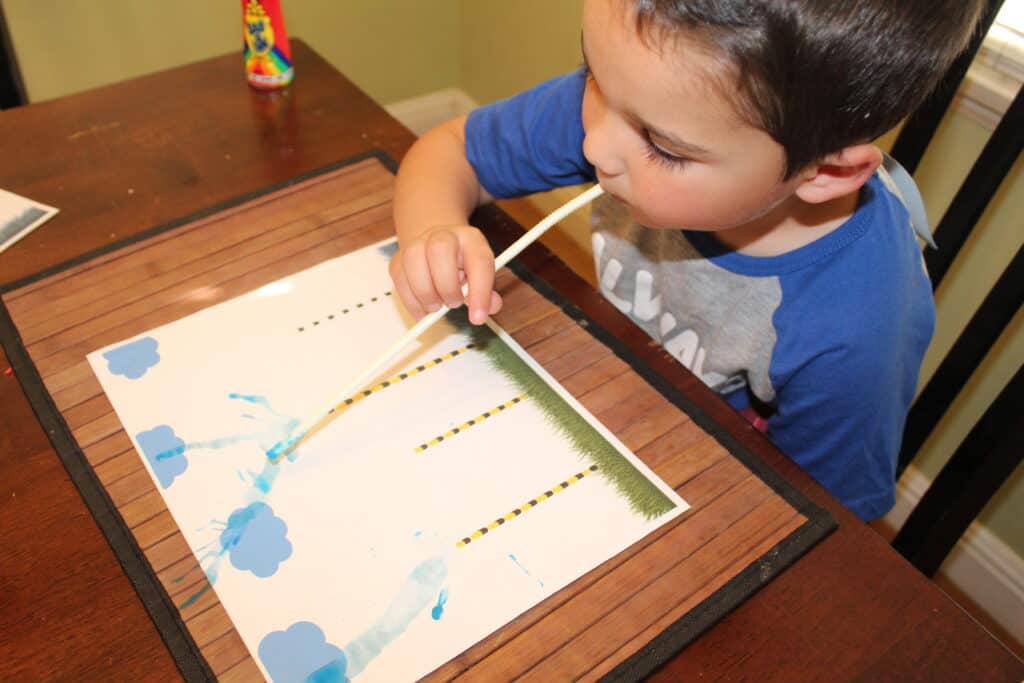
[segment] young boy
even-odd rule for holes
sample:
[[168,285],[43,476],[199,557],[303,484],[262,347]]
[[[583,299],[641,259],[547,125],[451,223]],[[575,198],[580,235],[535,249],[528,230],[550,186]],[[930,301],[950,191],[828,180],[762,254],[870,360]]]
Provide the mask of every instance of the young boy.
[[767,436],[864,520],[880,517],[894,505],[894,464],[922,358],[935,326],[931,290],[906,208],[877,170],[883,155],[869,142],[891,128],[918,105],[968,39],[982,3],[962,0],[731,0],[585,0],[582,25],[584,68],[440,126],[414,144],[399,169],[393,213],[401,247],[390,265],[396,291],[412,315],[465,303],[475,324],[499,310],[502,300],[493,290],[494,258],[482,233],[467,224],[472,209],[490,200],[595,180],[607,191],[593,206],[594,254],[602,293],[741,412],[767,418]]

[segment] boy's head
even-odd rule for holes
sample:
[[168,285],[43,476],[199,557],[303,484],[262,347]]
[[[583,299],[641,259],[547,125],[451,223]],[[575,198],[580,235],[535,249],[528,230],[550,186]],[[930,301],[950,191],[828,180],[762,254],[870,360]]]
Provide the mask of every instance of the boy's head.
[[870,141],[887,132],[920,105],[956,56],[965,48],[982,9],[982,0],[627,0],[641,39],[653,47],[663,47],[681,38],[704,47],[721,62],[719,86],[734,95],[738,112],[752,125],[763,129],[787,151],[787,178],[806,165],[853,144]]
[[919,103],[965,43],[981,0],[616,0],[584,0],[582,51],[590,72],[583,101],[584,150],[605,189],[629,205],[635,218],[652,227],[680,227],[719,231],[756,224],[771,225],[778,215],[791,215],[793,196],[807,204],[824,204],[835,197],[851,197],[876,168],[880,155],[868,142],[893,126]]

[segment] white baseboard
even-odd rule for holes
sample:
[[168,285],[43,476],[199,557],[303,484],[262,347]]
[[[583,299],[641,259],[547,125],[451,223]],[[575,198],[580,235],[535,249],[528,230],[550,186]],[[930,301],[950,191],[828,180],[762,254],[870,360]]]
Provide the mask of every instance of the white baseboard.
[[[982,622],[988,621],[1001,639],[1018,652],[1024,652],[1024,559],[982,525],[974,523],[968,529],[941,566],[935,578],[936,582],[952,593],[959,593],[985,614],[976,616]],[[893,510],[880,522],[890,530],[899,529],[931,483],[919,470],[912,466],[907,469],[897,486],[897,500]]]
[[417,97],[385,105],[385,109],[393,116],[418,135],[422,135],[431,128],[448,119],[467,113],[478,105],[466,92],[456,88],[449,88],[436,91]]

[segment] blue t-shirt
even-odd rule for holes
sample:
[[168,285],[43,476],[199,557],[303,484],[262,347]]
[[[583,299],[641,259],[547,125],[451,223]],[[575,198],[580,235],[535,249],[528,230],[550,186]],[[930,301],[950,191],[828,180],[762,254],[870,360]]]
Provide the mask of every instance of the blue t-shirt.
[[[842,226],[810,244],[775,257],[752,257],[725,248],[711,233],[680,230],[649,229],[633,221],[624,207],[606,195],[595,202],[592,213],[594,253],[601,293],[738,410],[754,405],[769,412],[767,434],[778,446],[865,521],[885,514],[895,502],[894,470],[907,412],[914,396],[919,368],[934,328],[934,308],[930,285],[906,208],[882,176],[876,175],[863,186],[857,211]],[[483,187],[495,197],[508,197],[595,180],[593,167],[583,158],[581,108],[585,79],[579,71],[547,81],[529,91],[471,112],[466,125],[466,154]]]

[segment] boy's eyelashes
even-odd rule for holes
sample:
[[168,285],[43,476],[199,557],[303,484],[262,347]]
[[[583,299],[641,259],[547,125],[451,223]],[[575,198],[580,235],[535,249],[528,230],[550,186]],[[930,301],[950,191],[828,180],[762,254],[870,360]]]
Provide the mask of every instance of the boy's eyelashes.
[[[651,162],[663,165],[669,168],[676,169],[680,168],[692,160],[688,158],[676,155],[661,147],[653,141],[650,130],[640,130],[641,134],[644,140],[646,148],[645,153],[645,158]],[[580,66],[583,71],[586,80],[596,86],[596,82],[587,62],[584,58]]]
[[655,143],[652,139],[649,131],[643,131],[643,135],[646,145],[646,149],[645,156],[648,161],[661,164],[671,168],[679,168],[692,161],[688,158],[676,155],[666,150]]

